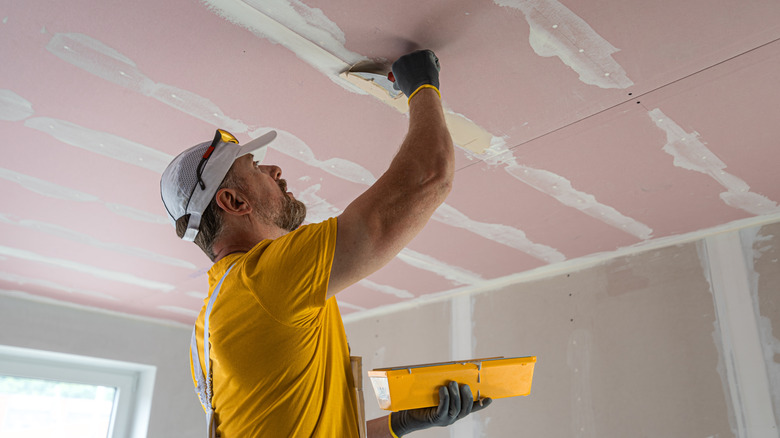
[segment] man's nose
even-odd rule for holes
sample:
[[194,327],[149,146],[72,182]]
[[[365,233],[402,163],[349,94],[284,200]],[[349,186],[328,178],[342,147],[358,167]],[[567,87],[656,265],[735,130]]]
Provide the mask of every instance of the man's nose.
[[266,168],[263,170],[266,170],[270,176],[276,180],[280,179],[281,178],[282,172],[281,168],[279,166],[273,165],[262,165],[261,167]]

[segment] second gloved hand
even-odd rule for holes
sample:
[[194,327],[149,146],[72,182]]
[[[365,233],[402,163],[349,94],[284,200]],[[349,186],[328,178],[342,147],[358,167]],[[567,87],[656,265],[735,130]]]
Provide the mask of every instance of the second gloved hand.
[[439,387],[439,405],[435,407],[406,410],[392,413],[390,415],[390,426],[394,435],[400,438],[404,435],[411,432],[437,426],[443,427],[448,426],[471,413],[486,408],[493,400],[489,398],[482,399],[482,403],[473,400],[473,395],[468,385],[460,385],[456,382],[451,382],[446,386]]

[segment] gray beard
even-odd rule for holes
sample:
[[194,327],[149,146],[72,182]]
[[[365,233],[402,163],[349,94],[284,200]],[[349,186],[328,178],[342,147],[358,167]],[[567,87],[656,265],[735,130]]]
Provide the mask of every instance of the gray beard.
[[277,183],[285,197],[280,204],[275,204],[270,202],[266,199],[258,200],[257,204],[254,209],[258,217],[263,221],[274,225],[288,232],[295,230],[303,223],[306,217],[306,207],[301,201],[291,198],[287,193],[287,187],[286,180],[280,179]]
[[306,217],[306,206],[301,201],[293,199],[286,195],[280,214],[276,215],[275,221],[275,225],[289,232],[298,228],[304,221]]

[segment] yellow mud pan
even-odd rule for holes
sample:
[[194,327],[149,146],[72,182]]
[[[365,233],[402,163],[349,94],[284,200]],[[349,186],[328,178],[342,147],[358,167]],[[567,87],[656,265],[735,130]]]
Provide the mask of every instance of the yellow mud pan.
[[489,397],[494,399],[517,396],[525,396],[530,394],[534,368],[536,357],[521,357],[511,358],[496,357],[488,358],[377,369],[368,371],[380,408],[392,411],[438,406],[438,387],[445,385],[451,381],[456,381],[461,384],[469,384],[475,399]]

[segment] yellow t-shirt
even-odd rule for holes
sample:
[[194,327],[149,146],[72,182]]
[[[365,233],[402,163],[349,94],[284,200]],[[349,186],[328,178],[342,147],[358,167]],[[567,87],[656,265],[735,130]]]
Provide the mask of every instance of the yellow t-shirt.
[[[337,220],[332,218],[325,222],[304,226],[276,240],[265,240],[246,253],[230,255],[215,263],[208,273],[211,292],[230,266],[235,265],[224,281],[210,316],[210,352],[213,377],[213,405],[221,438],[276,437],[358,437],[357,411],[346,336],[335,298],[325,300],[336,240]],[[195,323],[198,348],[203,366],[203,345],[204,307]]]

